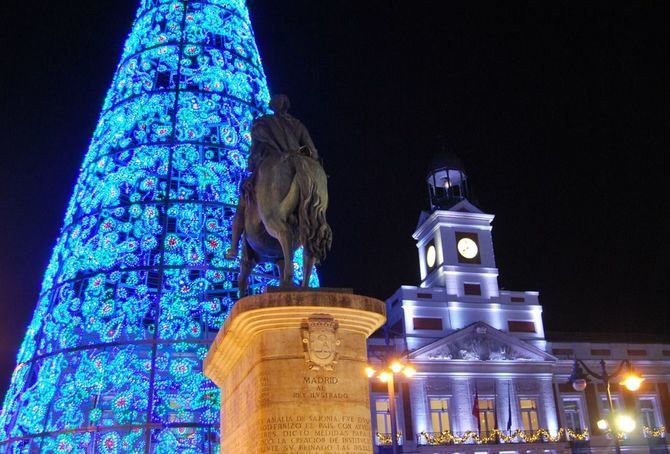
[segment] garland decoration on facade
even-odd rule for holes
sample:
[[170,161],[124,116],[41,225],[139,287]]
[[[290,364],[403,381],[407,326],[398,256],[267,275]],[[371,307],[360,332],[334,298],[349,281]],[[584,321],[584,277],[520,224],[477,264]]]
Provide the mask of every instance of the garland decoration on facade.
[[[380,446],[389,446],[391,445],[392,435],[388,433],[382,433],[378,432],[376,433],[377,445]],[[398,432],[397,435],[397,441],[400,445],[402,437],[402,432]]]
[[665,433],[665,426],[655,427],[656,428],[651,428],[647,426],[643,426],[643,432],[646,437],[656,438],[660,438],[664,437]]
[[563,440],[570,440],[583,441],[589,439],[589,434],[588,430],[578,432],[572,429],[560,428],[554,436],[547,429],[542,428],[529,432],[518,429],[507,434],[503,431],[496,429],[485,434],[479,434],[474,431],[466,431],[460,436],[456,435],[449,431],[444,431],[440,433],[435,433],[421,432],[420,436],[425,440],[427,445],[444,445],[469,443],[482,444],[489,444],[498,442],[509,443],[516,443],[557,442]]

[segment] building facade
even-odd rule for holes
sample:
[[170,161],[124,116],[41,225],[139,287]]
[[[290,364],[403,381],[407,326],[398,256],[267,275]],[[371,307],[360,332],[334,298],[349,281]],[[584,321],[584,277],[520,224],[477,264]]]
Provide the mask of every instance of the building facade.
[[[619,375],[611,378],[611,398],[615,414],[624,413],[632,416],[637,426],[631,433],[620,434],[618,443],[622,452],[666,452],[665,425],[670,419],[670,345],[651,341],[605,339],[567,334],[546,336],[538,291],[508,291],[499,289],[492,234],[493,215],[484,213],[468,199],[467,176],[457,158],[447,156],[437,163],[428,177],[431,211],[422,213],[414,236],[418,253],[421,283],[417,286],[401,286],[387,301],[388,320],[386,330],[369,339],[369,356],[372,364],[381,364],[390,357],[402,357],[418,371],[412,378],[398,376],[396,402],[399,439],[404,452],[439,453],[614,452],[615,446],[612,431],[598,428],[598,420],[607,419],[611,409],[606,387],[595,379],[580,391],[569,382],[577,358],[595,373],[601,373],[603,365],[609,375],[626,359],[644,379],[639,391],[631,392],[619,384]],[[391,440],[389,398],[385,384],[372,382],[371,387],[371,411],[378,452],[384,452]]]

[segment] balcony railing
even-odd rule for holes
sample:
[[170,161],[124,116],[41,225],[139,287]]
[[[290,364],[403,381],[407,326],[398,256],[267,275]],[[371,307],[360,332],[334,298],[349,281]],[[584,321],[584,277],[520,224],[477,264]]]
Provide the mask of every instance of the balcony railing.
[[665,426],[656,427],[652,428],[644,425],[643,429],[643,433],[646,438],[661,438],[665,437]]
[[[375,444],[378,446],[391,446],[392,434],[390,433],[383,433],[377,432],[375,438]],[[402,432],[397,432],[397,444],[402,446]]]
[[547,429],[540,429],[533,431],[525,431],[521,430],[509,431],[504,431],[496,429],[492,431],[479,433],[474,431],[470,431],[459,433],[452,433],[451,431],[437,432],[423,432],[417,435],[417,444],[422,445],[443,445],[466,444],[486,444],[509,443],[550,443],[573,441],[583,441],[588,439],[589,435],[588,430],[580,431],[562,428],[552,435]]

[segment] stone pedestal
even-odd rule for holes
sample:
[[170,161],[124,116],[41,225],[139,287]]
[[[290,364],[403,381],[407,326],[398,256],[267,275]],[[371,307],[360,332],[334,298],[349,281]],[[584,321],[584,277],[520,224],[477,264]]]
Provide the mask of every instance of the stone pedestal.
[[385,304],[379,300],[351,294],[315,290],[276,292],[244,298],[238,301],[215,340],[205,360],[204,371],[221,389],[221,453],[335,453],[372,454],[372,442],[368,379],[364,372],[367,361],[366,338],[385,322]]

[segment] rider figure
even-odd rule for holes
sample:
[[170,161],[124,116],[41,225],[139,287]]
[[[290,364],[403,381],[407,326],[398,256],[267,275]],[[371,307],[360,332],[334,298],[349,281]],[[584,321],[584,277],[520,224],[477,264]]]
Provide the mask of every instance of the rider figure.
[[301,152],[318,160],[318,153],[306,128],[301,122],[289,114],[290,102],[288,97],[282,94],[272,95],[269,106],[273,113],[262,116],[253,121],[251,132],[252,141],[249,154],[248,169],[251,175],[243,181],[232,228],[232,239],[231,248],[226,251],[225,259],[232,259],[238,255],[238,244],[244,230],[245,220],[246,199],[252,192],[254,175],[262,160],[268,152]]

